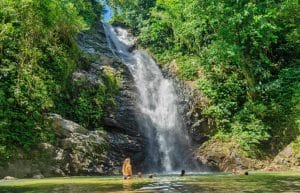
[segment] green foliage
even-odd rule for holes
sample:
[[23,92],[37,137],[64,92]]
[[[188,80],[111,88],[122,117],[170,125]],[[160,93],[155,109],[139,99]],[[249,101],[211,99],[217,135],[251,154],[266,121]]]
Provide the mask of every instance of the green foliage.
[[168,24],[168,23],[162,20],[157,19],[153,19],[145,22],[145,27],[141,28],[141,32],[139,36],[140,43],[144,45],[144,46],[148,46],[155,47],[157,52],[162,52],[166,49],[171,49],[173,45],[171,36],[170,38],[168,34],[172,34],[172,30]]
[[[205,116],[214,120],[214,125],[218,133],[236,138],[243,149],[253,155],[263,149],[275,146],[279,149],[293,140],[300,134],[299,128],[300,116],[299,105],[300,101],[299,92],[300,75],[299,70],[299,14],[300,7],[298,0],[266,1],[235,1],[215,0],[211,1],[199,0],[188,0],[184,1],[174,0],[156,0],[154,4],[141,11],[137,7],[121,1],[117,4],[122,17],[117,18],[127,24],[138,21],[139,25],[129,25],[139,37],[140,44],[147,47],[160,59],[166,63],[175,58],[178,63],[180,77],[186,80],[195,80],[200,90],[209,100],[209,105],[202,111]],[[134,0],[134,5],[142,4],[146,2]]]
[[232,130],[232,134],[237,140],[241,145],[244,150],[250,155],[254,155],[260,152],[258,148],[262,142],[264,142],[268,140],[270,136],[270,127],[262,121],[261,117],[263,117],[267,110],[267,107],[262,104],[254,104],[251,102],[249,102],[244,105],[243,109],[236,113],[230,126],[231,126]]
[[114,72],[107,68],[105,68],[103,74],[97,78],[103,83],[99,84],[93,85],[86,80],[78,81],[74,86],[75,90],[73,91],[73,95],[75,98],[72,104],[74,110],[74,114],[72,118],[85,127],[90,129],[101,128],[101,123],[103,115],[107,112],[114,107],[115,103],[114,99],[119,90],[119,78],[118,74]]
[[295,153],[295,154],[300,153],[300,139],[299,135],[297,139],[296,137],[296,140],[292,143],[292,147]]
[[96,18],[96,13],[93,6],[97,1],[83,0],[69,0],[63,1],[49,0],[45,1],[37,0],[0,0],[0,19],[1,23],[0,28],[0,156],[1,162],[10,158],[15,148],[21,148],[29,152],[31,147],[39,142],[53,140],[53,134],[45,129],[44,117],[46,113],[59,109],[64,103],[68,83],[71,72],[74,70],[78,53],[77,45],[75,43],[75,34],[81,30],[86,29]]
[[195,80],[197,78],[198,70],[198,65],[199,61],[197,57],[190,56],[188,57],[180,57],[178,61],[179,73],[180,77],[186,80]]
[[[155,0],[109,0],[107,1],[114,9],[115,7],[114,21],[118,22],[119,21],[127,25],[132,29],[134,33],[142,27],[142,22],[147,19],[149,18],[149,16],[148,12],[155,4]],[[122,10],[120,10],[120,7],[122,7]]]
[[76,106],[74,111],[75,115],[76,116],[79,123],[86,127],[92,128],[99,125],[100,120],[104,112],[103,113],[102,105],[104,102],[104,92],[101,88],[97,88],[99,89],[84,91],[80,92],[79,96],[75,99],[74,105]]

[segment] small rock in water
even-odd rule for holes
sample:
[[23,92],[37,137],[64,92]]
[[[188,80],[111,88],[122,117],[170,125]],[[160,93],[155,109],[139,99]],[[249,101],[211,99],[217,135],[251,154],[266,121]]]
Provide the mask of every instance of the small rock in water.
[[2,179],[4,180],[16,180],[17,178],[9,176],[7,176]]
[[39,175],[35,175],[34,174],[33,179],[43,179],[45,177],[41,174],[37,174]]

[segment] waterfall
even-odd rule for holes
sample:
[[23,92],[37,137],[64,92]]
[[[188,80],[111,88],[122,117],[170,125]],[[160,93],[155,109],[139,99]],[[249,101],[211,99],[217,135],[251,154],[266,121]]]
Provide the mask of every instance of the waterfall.
[[181,169],[186,169],[186,157],[190,152],[189,140],[182,117],[178,111],[178,99],[172,81],[163,77],[163,75],[160,69],[153,59],[144,51],[140,50],[134,50],[135,39],[127,30],[120,27],[114,27],[105,23],[103,26],[106,34],[108,44],[114,55],[120,57],[124,63],[129,69],[133,77],[138,93],[138,100],[136,101],[138,109],[138,115],[137,119],[139,124],[140,130],[146,139],[146,162],[148,166],[148,170],[162,172],[170,172]]

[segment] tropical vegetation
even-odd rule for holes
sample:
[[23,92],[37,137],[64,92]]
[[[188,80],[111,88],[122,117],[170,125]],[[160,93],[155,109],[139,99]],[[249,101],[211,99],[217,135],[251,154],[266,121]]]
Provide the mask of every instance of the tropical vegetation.
[[83,56],[76,42],[77,33],[88,29],[97,21],[101,20],[102,4],[95,0],[66,0],[62,1],[52,0],[0,0],[0,124],[0,164],[5,163],[13,158],[17,151],[29,152],[37,144],[44,141],[51,142],[55,136],[47,124],[47,117],[49,113],[57,113],[77,122],[88,128],[101,128],[100,121],[106,104],[113,96],[116,91],[116,82],[109,72],[102,86],[80,89],[80,83],[71,87],[71,75],[76,69],[84,68],[84,61],[89,59]]

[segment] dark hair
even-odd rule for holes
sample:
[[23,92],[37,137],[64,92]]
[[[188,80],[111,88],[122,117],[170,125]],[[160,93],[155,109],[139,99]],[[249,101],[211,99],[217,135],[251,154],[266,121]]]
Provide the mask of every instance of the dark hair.
[[181,170],[181,175],[179,176],[184,176],[185,174],[185,170]]

